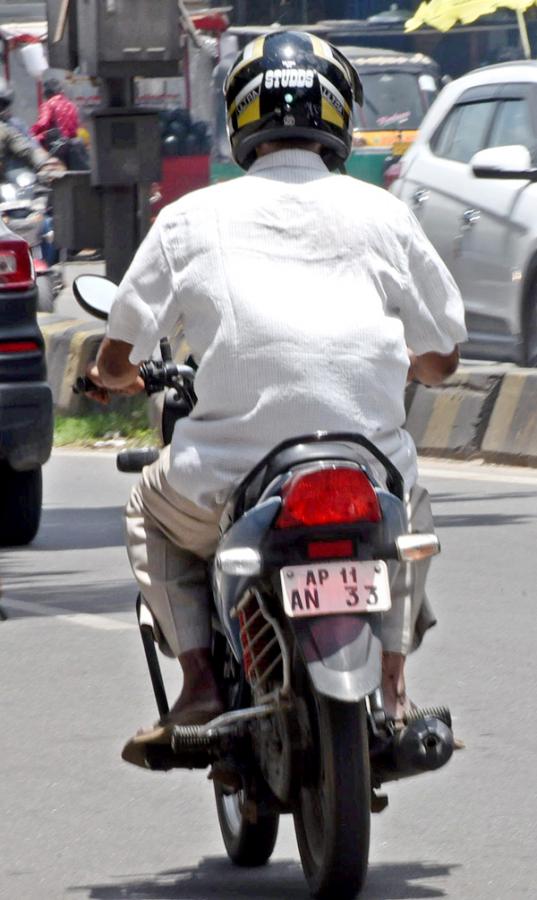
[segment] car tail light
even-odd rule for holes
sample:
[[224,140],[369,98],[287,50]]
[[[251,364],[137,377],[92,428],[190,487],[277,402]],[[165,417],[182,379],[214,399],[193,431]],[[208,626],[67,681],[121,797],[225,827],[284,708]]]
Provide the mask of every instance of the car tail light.
[[394,182],[400,177],[401,173],[401,162],[402,161],[398,160],[387,167],[383,175],[383,185],[385,189],[389,189]]
[[22,239],[14,238],[0,241],[0,290],[21,290],[30,288],[34,283],[34,268],[28,244]]
[[38,344],[34,341],[4,341],[0,343],[0,353],[34,352],[40,349]]
[[334,467],[321,469],[294,475],[284,487],[282,494],[282,508],[275,524],[278,528],[350,523],[363,520],[373,522],[381,521],[381,512],[379,502],[375,491],[367,475],[361,470],[348,467]]

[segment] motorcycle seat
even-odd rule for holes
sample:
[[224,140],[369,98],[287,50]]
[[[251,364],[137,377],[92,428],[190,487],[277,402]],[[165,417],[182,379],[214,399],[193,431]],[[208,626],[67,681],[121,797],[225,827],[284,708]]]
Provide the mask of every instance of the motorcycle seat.
[[260,494],[277,477],[284,474],[297,466],[319,461],[342,461],[363,464],[365,451],[356,445],[346,444],[342,442],[331,442],[327,441],[314,444],[303,444],[299,443],[283,450],[270,459],[263,473],[261,473]]

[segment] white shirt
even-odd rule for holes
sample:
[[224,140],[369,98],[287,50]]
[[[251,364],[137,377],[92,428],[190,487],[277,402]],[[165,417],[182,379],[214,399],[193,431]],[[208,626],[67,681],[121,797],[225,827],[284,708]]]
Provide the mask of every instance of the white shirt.
[[404,431],[404,391],[409,363],[407,345],[418,354],[430,351],[450,353],[455,344],[466,339],[462,301],[453,279],[408,208],[384,190],[350,177],[331,174],[317,154],[292,148],[257,159],[246,176],[188,194],[161,212],[123,279],[109,319],[108,336],[134,344],[130,359],[135,364],[150,356],[160,337],[173,332],[180,320],[189,346],[199,366],[194,387],[199,401],[191,415],[177,423],[172,440],[169,482],[176,491],[201,506],[212,507],[267,451],[286,438],[319,430],[346,430],[363,433],[394,461],[410,488],[416,479],[416,451],[410,435]]

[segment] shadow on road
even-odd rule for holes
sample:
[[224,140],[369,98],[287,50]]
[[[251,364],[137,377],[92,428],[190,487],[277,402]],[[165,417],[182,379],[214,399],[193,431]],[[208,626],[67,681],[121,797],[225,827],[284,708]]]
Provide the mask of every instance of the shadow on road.
[[[238,869],[231,866],[227,859],[214,857],[203,859],[198,866],[162,872],[156,876],[140,878],[112,884],[84,885],[71,888],[69,892],[81,894],[91,900],[233,900],[307,900],[309,895],[300,866],[297,862],[289,860],[277,861],[261,869]],[[371,866],[366,887],[359,900],[424,900],[448,896],[443,889],[424,883],[432,879],[448,876],[455,865],[412,863],[392,863]]]
[[[515,491],[484,494],[446,493],[430,493],[436,527],[465,527],[522,524],[536,519],[535,511],[536,507],[537,491]],[[436,504],[466,504],[470,502],[476,502],[480,504],[486,501],[495,503],[500,507],[499,511],[482,513],[474,512],[441,513],[436,511]],[[513,513],[511,503],[509,511],[503,512],[500,505],[511,500],[532,500],[531,513]]]
[[535,519],[535,515],[529,515],[510,513],[461,514],[445,515],[434,513],[433,509],[435,528],[466,527],[487,526],[504,526],[518,524],[522,524]]
[[68,508],[56,507],[43,510],[41,525],[37,537],[28,549],[34,551],[79,550],[106,547],[122,546],[125,542],[123,523],[123,506],[111,507]]
[[[136,586],[134,581],[108,582],[90,586],[86,583],[55,583],[51,581],[44,585],[42,576],[36,575],[34,579],[29,577],[18,583],[10,572],[4,572],[6,579],[6,587],[3,599],[3,611],[8,621],[28,617],[57,616],[60,609],[62,615],[82,614],[104,615],[114,613],[132,612],[134,621],[134,613],[136,597]],[[47,606],[53,607],[52,612],[47,612]],[[9,583],[10,574],[14,581]]]

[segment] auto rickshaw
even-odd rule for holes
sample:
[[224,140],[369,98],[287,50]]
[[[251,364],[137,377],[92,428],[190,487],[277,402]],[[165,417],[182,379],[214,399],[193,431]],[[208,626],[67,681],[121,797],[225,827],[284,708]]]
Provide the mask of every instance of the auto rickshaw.
[[355,106],[354,123],[353,150],[347,164],[349,174],[370,182],[382,185],[386,168],[400,158],[416,137],[423,118],[438,93],[441,86],[439,67],[432,59],[420,53],[406,53],[377,48],[350,46],[339,47],[358,71],[364,88],[364,103],[362,107]]

